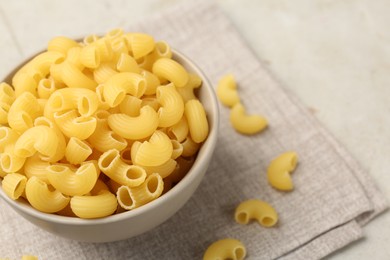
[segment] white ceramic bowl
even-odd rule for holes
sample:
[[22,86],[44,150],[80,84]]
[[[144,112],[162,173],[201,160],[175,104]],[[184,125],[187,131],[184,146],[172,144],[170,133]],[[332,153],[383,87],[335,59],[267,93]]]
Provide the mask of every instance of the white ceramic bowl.
[[[82,219],[43,213],[36,210],[22,199],[15,201],[11,199],[0,189],[0,197],[5,200],[10,207],[23,217],[32,223],[41,228],[59,236],[74,240],[90,242],[106,242],[126,239],[143,233],[159,225],[168,219],[173,215],[187,202],[199,185],[207,170],[216,146],[219,121],[219,113],[217,100],[213,88],[204,74],[192,61],[177,51],[173,51],[173,58],[184,65],[189,72],[193,72],[199,75],[203,79],[203,84],[199,92],[199,97],[207,113],[210,129],[209,136],[202,146],[192,167],[185,177],[169,191],[157,199],[147,204],[133,210],[103,218],[97,219]],[[6,79],[8,83],[13,71]]]

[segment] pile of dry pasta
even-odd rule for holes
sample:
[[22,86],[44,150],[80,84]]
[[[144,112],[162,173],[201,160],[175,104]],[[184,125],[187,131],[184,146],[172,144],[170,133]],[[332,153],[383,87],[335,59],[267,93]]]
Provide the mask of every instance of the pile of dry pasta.
[[11,82],[0,84],[0,175],[4,192],[12,199],[23,197],[36,209],[43,212],[83,218],[98,218],[139,207],[155,199],[168,190],[188,172],[201,145],[208,136],[208,124],[205,109],[194,93],[203,84],[199,76],[189,72],[180,64],[172,58],[172,52],[169,45],[162,41],[156,42],[152,36],[140,33],[126,33],[119,29],[114,29],[102,37],[91,35],[79,42],[66,37],[55,37],[48,44],[47,50],[33,58],[14,74]]

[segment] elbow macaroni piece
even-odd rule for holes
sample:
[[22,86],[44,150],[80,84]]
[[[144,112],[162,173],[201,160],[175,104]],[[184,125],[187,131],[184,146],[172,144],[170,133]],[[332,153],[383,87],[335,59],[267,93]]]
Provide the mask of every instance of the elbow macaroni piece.
[[244,106],[240,103],[238,103],[232,107],[230,114],[230,121],[235,130],[243,134],[252,135],[250,134],[255,134],[263,130],[267,127],[268,123],[266,119],[264,117],[257,115],[247,115]]
[[75,137],[81,140],[85,140],[93,134],[96,128],[97,122],[96,117],[84,117],[78,116],[76,110],[70,110],[62,112],[54,112],[54,119],[57,125],[65,136],[69,137]]
[[147,140],[142,143],[137,141],[133,144],[131,153],[132,155],[132,160],[134,164],[144,166],[157,166],[162,164],[168,161],[172,157],[173,149],[172,142],[166,134],[159,130],[158,130],[153,133],[148,142]]
[[203,106],[200,102],[200,101],[196,99],[192,99],[192,100],[187,101],[185,105],[185,116],[187,120],[189,128],[189,130],[192,140],[197,143],[201,143],[207,138],[209,130],[208,122],[207,120],[206,113]]
[[2,187],[4,191],[11,199],[16,200],[22,195],[25,189],[27,180],[26,176],[23,175],[18,173],[11,173],[6,175],[2,181]]
[[298,155],[294,152],[285,152],[272,160],[268,167],[267,172],[267,178],[270,185],[276,189],[284,191],[289,191],[293,189],[293,183],[291,178],[290,173],[294,171],[297,165],[298,161]]
[[148,54],[153,51],[153,50],[155,46],[155,42],[152,36],[146,34],[140,33],[129,33],[125,35],[126,38],[125,38],[132,52],[134,58],[137,59],[147,55]]
[[126,210],[130,210],[141,206],[157,198],[161,195],[164,188],[164,183],[162,178],[158,173],[153,173],[147,177],[145,181],[141,185],[137,187],[131,188],[127,186],[120,186],[117,191],[117,199],[120,206]]
[[48,213],[53,213],[61,210],[67,206],[70,200],[70,198],[64,195],[57,190],[51,191],[47,183],[34,176],[27,180],[26,189],[25,188],[26,197],[30,204],[36,209],[43,212]]
[[158,116],[155,110],[149,106],[145,106],[140,109],[140,114],[136,117],[132,117],[125,114],[111,114],[108,118],[108,124],[113,131],[117,134],[127,139],[131,139],[133,140],[146,138],[154,133],[158,126]]
[[235,211],[235,219],[237,223],[242,224],[248,224],[251,219],[256,219],[261,226],[268,227],[272,227],[277,223],[278,219],[278,215],[274,208],[269,204],[263,201],[259,200],[251,199],[253,200],[248,200],[243,202],[239,204]]
[[230,238],[225,238],[227,239],[222,239],[215,242],[210,245],[205,252],[204,257],[203,255],[203,260],[223,260],[227,259],[238,260],[242,260],[245,258],[246,254],[246,249],[244,245],[238,240]]
[[225,106],[232,107],[238,103],[240,103],[240,100],[237,89],[236,82],[233,75],[231,74],[227,74],[221,78],[217,86],[217,95],[219,99]]
[[34,119],[42,114],[41,108],[36,97],[32,94],[28,92],[24,92],[24,93],[18,96],[12,104],[9,109],[8,114],[8,123],[10,127],[19,132],[23,132],[32,127]]
[[61,36],[57,36],[49,41],[48,46],[48,51],[53,51],[62,53],[62,54],[66,55],[69,49],[79,46],[77,42],[67,37]]
[[169,84],[164,86],[159,86],[156,91],[157,100],[161,105],[158,111],[159,123],[158,127],[169,127],[174,125],[179,122],[183,115],[184,111],[184,104],[183,100],[180,95],[176,90],[173,84]]
[[69,163],[74,164],[79,164],[85,161],[92,153],[92,149],[86,142],[79,139],[75,137],[71,137],[66,147],[65,152],[65,157]]
[[99,174],[95,165],[93,162],[86,162],[74,171],[70,165],[58,164],[52,165],[47,167],[47,177],[50,183],[55,189],[59,191],[63,194],[69,196],[82,195],[86,194],[92,190],[95,185],[98,178]]
[[184,87],[187,83],[189,79],[188,73],[187,72],[184,67],[177,62],[171,59],[165,58],[161,58],[156,61],[153,65],[153,69],[152,69],[154,74],[173,83],[176,87]]

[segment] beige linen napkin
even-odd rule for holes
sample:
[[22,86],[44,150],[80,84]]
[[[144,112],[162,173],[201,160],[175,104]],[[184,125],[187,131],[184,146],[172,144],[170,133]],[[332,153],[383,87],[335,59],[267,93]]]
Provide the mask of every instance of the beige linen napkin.
[[[239,84],[239,90],[244,104],[250,113],[261,113],[269,119],[270,127],[264,132],[254,136],[242,136],[233,130],[228,120],[229,110],[221,106],[221,123],[218,145],[211,165],[202,183],[190,201],[171,219],[148,233],[123,241],[100,244],[82,243],[59,238],[39,229],[20,217],[4,203],[0,201],[0,256],[18,259],[25,253],[34,254],[43,259],[200,259],[208,245],[217,239],[232,237],[240,240],[246,245],[249,259],[319,259],[357,239],[362,237],[361,226],[388,206],[370,178],[341,146],[320,126],[316,120],[292,95],[287,93],[265,69],[230,22],[216,5],[202,2],[186,2],[129,29],[151,33],[158,39],[165,40],[196,62],[215,85],[221,76],[229,72],[235,75]],[[257,198],[270,202],[280,214],[279,222],[275,228],[264,228],[255,223],[244,226],[235,223],[233,216],[235,208],[240,202],[252,198]],[[298,151],[299,165],[293,175],[295,191],[286,193],[273,190],[266,181],[266,169],[271,159],[283,152],[291,150]]]

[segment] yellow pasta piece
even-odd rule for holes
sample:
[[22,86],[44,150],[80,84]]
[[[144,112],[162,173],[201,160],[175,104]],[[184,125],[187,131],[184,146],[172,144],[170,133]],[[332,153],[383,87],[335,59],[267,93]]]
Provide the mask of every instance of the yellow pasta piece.
[[185,103],[186,101],[193,99],[197,99],[197,98],[194,92],[194,89],[200,87],[202,83],[202,79],[197,75],[193,73],[189,73],[189,79],[187,83],[184,87],[178,88],[177,89],[177,90],[182,97]]
[[[81,71],[85,68],[85,66],[82,62],[81,57],[82,47],[80,46],[76,46],[78,47],[74,47],[68,50],[67,55],[65,61],[70,63],[74,65]],[[50,70],[51,72],[52,74],[52,70]]]
[[119,104],[121,100],[117,102],[111,102],[108,96],[106,96],[106,91],[114,92],[113,88],[114,89],[119,89],[116,91],[124,90],[125,94],[130,94],[134,96],[139,98],[145,93],[146,87],[146,82],[144,78],[140,75],[135,73],[129,72],[121,72],[123,73],[118,73],[107,79],[103,93],[107,102],[113,107]]
[[8,115],[8,122],[9,126],[19,132],[23,132],[25,131],[33,126],[33,122],[35,118],[41,115],[41,108],[35,96],[28,92],[25,92],[16,98],[9,110]]
[[203,260],[222,260],[227,259],[238,260],[242,260],[245,258],[246,254],[246,249],[245,247],[239,240],[230,238],[225,238],[212,243],[207,249],[203,257]]
[[2,102],[0,102],[0,125],[7,124],[8,124],[8,114],[10,109],[10,105],[6,103]]
[[118,60],[116,67],[119,72],[127,72],[140,73],[141,71],[136,61],[133,57],[126,53],[121,53],[121,54]]
[[0,129],[0,153],[4,152],[6,150],[7,146],[12,145],[16,142],[20,135],[19,135],[17,131],[5,126],[1,126]]
[[100,84],[105,83],[109,78],[118,73],[118,72],[116,69],[114,64],[107,62],[102,62],[99,67],[94,70],[93,72],[93,76],[95,81]]
[[115,195],[111,193],[107,190],[100,190],[96,195],[92,195],[76,196],[72,197],[70,201],[70,205],[72,210],[78,217],[88,219],[99,218],[108,216],[112,214],[116,211],[118,203]]
[[104,152],[111,149],[115,149],[119,151],[125,149],[127,145],[127,141],[125,139],[114,132],[108,127],[107,119],[110,114],[108,111],[100,110],[95,115],[97,122],[96,128],[92,135],[87,139],[94,148],[101,152]]
[[80,58],[80,61],[85,67],[94,69],[98,67],[100,64],[100,54],[97,50],[97,47],[94,45],[85,45],[81,50],[79,60]]
[[169,44],[164,41],[159,41],[155,43],[155,47],[154,52],[157,57],[155,58],[167,58],[171,59],[172,57],[172,51],[169,45]]
[[174,125],[179,122],[183,115],[184,111],[184,104],[183,100],[180,95],[176,90],[173,84],[169,84],[164,86],[159,86],[156,91],[157,100],[161,105],[158,111],[159,123],[158,127],[169,127]]
[[182,155],[183,151],[183,145],[179,142],[176,140],[171,140],[173,149],[172,155],[172,159],[175,159]]
[[78,116],[76,110],[71,110],[64,112],[54,112],[54,119],[57,125],[61,130],[63,134],[70,138],[71,137],[76,137],[81,140],[84,140],[90,137],[95,131],[97,122],[95,117],[82,117]]
[[113,52],[109,39],[108,39],[104,37],[99,39],[98,39],[93,43],[91,43],[97,47],[98,54],[100,57],[101,62],[110,61],[112,60],[113,56]]
[[83,42],[86,46],[87,45],[91,44],[95,42],[100,38],[97,35],[93,34],[89,35],[88,35],[83,38]]
[[108,124],[113,131],[117,134],[127,139],[133,139],[131,140],[141,139],[145,138],[153,134],[153,132],[157,129],[159,120],[157,114],[154,109],[148,106],[145,106],[140,109],[140,115],[137,117],[131,117],[125,114],[113,114],[108,117]]
[[137,187],[131,188],[127,186],[122,186],[118,188],[117,193],[117,199],[120,206],[126,210],[130,210],[144,205],[149,202],[158,198],[162,194],[164,187],[164,183],[162,178],[158,173],[153,173],[147,177],[144,183]]
[[167,129],[167,135],[173,140],[177,140],[178,142],[182,142],[187,138],[189,131],[189,129],[187,121],[184,115],[180,120],[179,122],[172,126]]
[[192,99],[192,100],[187,101],[185,105],[185,115],[188,123],[190,135],[192,140],[197,143],[201,143],[202,142],[207,138],[209,130],[208,122],[207,120],[206,113],[203,106],[200,102],[200,101],[196,99]]
[[149,53],[152,52],[155,46],[155,42],[153,37],[147,34],[141,33],[129,33],[125,35],[125,38],[130,48],[134,58],[137,59],[141,57],[145,56]]
[[25,92],[29,92],[35,96],[37,95],[37,87],[38,83],[43,77],[39,72],[35,71],[34,72],[32,68],[27,70],[21,70],[19,71],[13,76],[12,81],[12,86],[14,87],[15,91],[15,96],[17,97],[23,93]]
[[243,202],[239,204],[235,211],[235,219],[237,223],[242,224],[248,224],[250,220],[254,219],[257,220],[260,225],[266,227],[272,227],[277,223],[278,219],[278,215],[274,208],[269,204],[263,201],[255,199],[251,199]]
[[38,260],[38,257],[31,255],[23,255],[22,258],[22,260]]
[[142,100],[141,107],[146,106],[148,106],[152,108],[157,112],[160,107],[159,101],[158,103],[156,96],[155,98],[154,94],[153,96],[145,96],[140,99]]
[[232,107],[230,114],[230,121],[235,130],[243,134],[252,135],[250,134],[255,134],[263,130],[267,127],[268,123],[266,119],[263,117],[259,115],[250,115],[246,114],[246,111],[244,107],[241,103],[238,103]]
[[99,167],[103,173],[119,184],[124,185],[131,187],[135,187],[141,185],[145,180],[146,176],[146,172],[142,167],[134,165],[129,165],[122,161],[120,154],[118,150],[113,149],[109,150],[101,155],[98,162]]
[[41,159],[38,154],[35,155],[27,158],[24,164],[23,171],[27,178],[32,178],[30,177],[35,176],[43,181],[47,183],[49,183],[49,181],[47,177],[47,169],[50,165],[50,163]]
[[171,174],[176,168],[177,164],[176,160],[172,159],[169,159],[169,160],[161,165],[155,166],[140,166],[146,171],[147,175],[149,175],[153,173],[157,173],[162,177],[160,178],[165,178]]
[[15,93],[13,88],[8,84],[4,82],[1,82],[0,85],[0,103],[4,103],[10,105],[13,103],[16,97],[15,98]]
[[82,195],[86,194],[92,190],[95,185],[99,175],[95,166],[93,162],[84,162],[75,172],[71,167],[67,165],[61,164],[57,164],[47,167],[47,177],[50,183],[55,189],[59,191],[63,194],[69,196]]
[[0,175],[6,175],[3,173],[11,173],[19,171],[23,167],[25,160],[25,158],[16,155],[14,151],[14,143],[19,139],[19,134],[14,130],[8,127],[0,127],[0,166],[2,174]]
[[44,78],[40,80],[37,87],[38,96],[39,98],[48,99],[53,92],[57,89],[56,86],[55,82],[53,78],[49,79],[48,78]]
[[290,175],[295,169],[298,163],[298,155],[294,152],[285,152],[272,160],[268,167],[267,172],[267,178],[270,185],[276,189],[284,191],[289,191],[293,189],[293,183]]
[[233,75],[231,74],[227,74],[220,79],[217,86],[217,95],[222,104],[226,105],[224,106],[232,107],[237,104],[240,103],[240,99],[238,94],[236,82]]
[[26,176],[23,175],[18,173],[10,173],[12,174],[7,174],[2,181],[2,188],[7,196],[14,200],[17,200],[23,193],[24,192],[27,180]]
[[142,100],[138,98],[131,95],[126,95],[123,100],[119,105],[119,109],[120,113],[122,113],[128,115],[132,117],[134,117],[139,116],[142,103]]
[[61,66],[61,72],[60,70],[62,82],[63,81],[69,88],[84,88],[92,90],[95,90],[97,83],[86,75],[75,65],[69,62],[64,62]]
[[[30,70],[38,72],[41,76],[41,77],[45,77],[49,74],[50,70],[50,67],[55,64],[59,64],[63,62],[65,60],[65,56],[64,54],[57,51],[46,51],[41,53],[36,56],[30,61],[25,65],[22,67],[20,71],[28,71]],[[16,91],[16,85],[12,84],[15,88]]]
[[[132,149],[132,156],[134,153],[134,157],[131,158],[134,164],[146,166],[155,166],[160,165],[164,163],[169,160],[172,156],[173,149],[172,142],[166,134],[159,130],[156,130],[150,138],[149,141],[145,141],[141,143],[137,141],[133,144]],[[138,143],[140,145],[134,145]]]
[[46,126],[52,129],[53,129],[57,136],[58,144],[57,149],[54,155],[50,157],[42,155],[40,155],[43,160],[50,162],[56,162],[60,160],[64,157],[65,153],[66,143],[65,137],[61,131],[56,125],[53,121],[48,118],[44,117],[37,117],[34,122],[34,126]]
[[26,158],[32,156],[36,151],[45,156],[51,157],[55,155],[57,150],[58,144],[58,138],[54,130],[46,126],[35,126],[25,131],[18,139],[15,144],[15,155]]
[[53,213],[59,211],[67,206],[70,200],[70,198],[64,195],[57,190],[52,191],[49,187],[47,183],[38,178],[34,176],[29,178],[27,182],[25,191],[27,199],[31,205],[36,209],[43,212],[48,213]]
[[65,154],[65,156],[68,162],[72,164],[79,164],[85,161],[92,153],[92,149],[86,142],[79,139],[75,137],[71,137],[66,147]]
[[186,157],[190,157],[196,154],[200,148],[200,143],[197,143],[192,140],[191,137],[188,136],[181,144],[182,144],[183,148],[182,156]]
[[47,51],[54,51],[59,52],[65,55],[67,54],[68,50],[74,47],[78,47],[78,43],[74,40],[67,37],[61,36],[57,36],[49,41],[47,49],[49,50]]
[[176,61],[172,59],[165,58],[161,58],[156,61],[153,65],[153,73],[159,77],[166,79],[171,82],[176,86],[174,87],[184,87],[187,83],[189,79],[188,73],[187,72],[183,66]]
[[161,83],[158,77],[152,73],[146,70],[143,70],[139,73],[145,78],[146,84],[145,95],[152,95],[156,94],[157,87],[161,85]]

